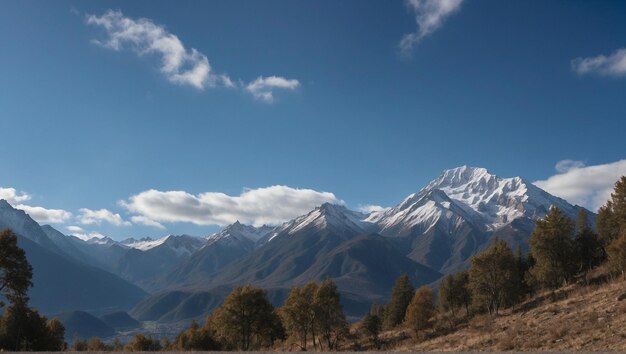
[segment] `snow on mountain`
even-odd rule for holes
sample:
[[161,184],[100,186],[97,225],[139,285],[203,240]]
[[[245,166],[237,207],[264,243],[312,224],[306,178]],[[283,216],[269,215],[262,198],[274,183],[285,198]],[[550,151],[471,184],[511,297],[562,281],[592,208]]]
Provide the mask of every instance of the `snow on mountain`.
[[450,218],[453,214],[460,216],[478,227],[484,227],[489,231],[497,230],[524,216],[534,220],[545,216],[551,206],[556,206],[573,218],[578,209],[561,199],[553,196],[519,177],[507,178],[500,178],[481,168],[463,166],[445,171],[438,177],[417,193],[412,194],[396,207],[384,211],[371,213],[366,220],[379,225],[382,230],[397,228],[400,224],[405,229],[419,224],[432,226],[443,218]]
[[258,227],[241,224],[238,220],[236,222],[228,226],[223,230],[207,237],[207,245],[209,245],[219,241],[222,242],[240,242],[246,240],[255,243],[272,231],[274,227],[265,225]]
[[120,243],[131,248],[137,249],[142,251],[146,251],[153,248],[161,245],[166,242],[171,235],[168,235],[161,238],[155,240],[149,237],[142,238],[138,240],[132,238],[124,240]]
[[285,223],[275,230],[275,234],[283,233],[294,234],[306,228],[313,228],[318,230],[328,228],[332,228],[340,233],[347,231],[354,234],[366,233],[368,230],[372,230],[373,225],[365,220],[367,215],[362,213],[350,210],[341,205],[325,203],[307,214]]

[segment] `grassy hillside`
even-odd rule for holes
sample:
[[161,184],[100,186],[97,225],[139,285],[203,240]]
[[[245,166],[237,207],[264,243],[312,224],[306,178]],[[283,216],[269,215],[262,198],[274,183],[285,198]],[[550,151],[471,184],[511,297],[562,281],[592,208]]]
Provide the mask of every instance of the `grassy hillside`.
[[[417,351],[612,351],[626,351],[626,281],[619,279],[607,282],[606,276],[601,269],[587,278],[589,284],[584,280],[553,292],[543,292],[513,309],[509,309],[497,316],[480,315],[469,320],[458,319],[458,324],[453,325],[451,321],[439,317],[437,325],[419,338],[414,337],[407,331],[397,330],[380,334],[384,342],[382,350]],[[365,348],[372,344],[364,343]]]

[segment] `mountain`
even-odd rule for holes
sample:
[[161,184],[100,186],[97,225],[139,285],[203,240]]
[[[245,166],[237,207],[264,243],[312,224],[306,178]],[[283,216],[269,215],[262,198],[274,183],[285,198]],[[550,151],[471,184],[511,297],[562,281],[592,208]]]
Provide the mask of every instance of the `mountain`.
[[[249,245],[249,253],[214,272],[197,272],[192,276],[183,272],[189,281],[183,282],[184,288],[162,293],[146,299],[131,312],[140,318],[163,319],[166,314],[177,313],[169,319],[181,319],[180,314],[200,316],[204,313],[197,311],[180,311],[179,304],[188,301],[192,294],[203,297],[205,303],[211,304],[216,295],[224,295],[234,286],[248,283],[265,288],[279,306],[292,286],[332,278],[337,282],[347,315],[355,318],[366,312],[373,301],[380,302],[388,298],[395,279],[402,274],[408,273],[415,285],[426,284],[437,280],[441,274],[404,256],[389,239],[369,232],[374,225],[363,221],[366,215],[349,210],[342,206],[327,203],[304,215],[284,224],[257,240],[258,247],[254,248],[251,240],[243,237],[233,237],[235,231],[243,226],[236,225],[213,239],[229,241],[225,244]],[[207,311],[209,305],[201,309]]]
[[420,191],[409,196],[397,206],[383,211],[370,214],[366,221],[377,225],[380,234],[393,238],[395,243],[412,259],[445,273],[457,271],[467,266],[469,258],[487,247],[495,236],[505,240],[513,247],[521,247],[527,250],[528,240],[536,220],[545,216],[551,206],[556,206],[574,220],[580,207],[571,205],[564,200],[553,196],[519,177],[507,178],[500,178],[481,168],[463,166],[444,172]]
[[118,311],[101,316],[100,319],[108,326],[116,330],[127,330],[136,328],[141,326],[140,322],[130,316],[127,312],[123,311]]
[[195,253],[176,267],[165,277],[161,281],[162,284],[166,284],[170,286],[196,284],[206,279],[226,266],[238,260],[251,253],[257,246],[260,241],[274,229],[267,226],[256,227],[242,224],[237,221],[220,232],[207,237],[205,244]]
[[169,273],[173,268],[196,252],[206,241],[203,239],[186,235],[177,236],[170,235],[157,240],[144,240],[136,242],[128,242],[124,245],[131,247],[120,258],[114,268],[114,272],[124,278],[140,286],[145,289],[152,290],[159,289],[155,279],[159,278],[164,274]]
[[72,311],[57,315],[56,317],[62,322],[65,328],[65,340],[71,342],[77,339],[88,339],[95,336],[102,338],[112,337],[116,333],[114,329],[96,317],[84,311]]
[[43,229],[23,211],[15,209],[4,201],[0,201],[0,228],[9,227],[18,235],[18,245],[25,250],[27,258],[33,269],[33,287],[29,290],[30,304],[46,314],[75,310],[126,309],[131,307],[145,297],[146,293],[137,287],[108,272],[81,262],[68,256],[47,237]]

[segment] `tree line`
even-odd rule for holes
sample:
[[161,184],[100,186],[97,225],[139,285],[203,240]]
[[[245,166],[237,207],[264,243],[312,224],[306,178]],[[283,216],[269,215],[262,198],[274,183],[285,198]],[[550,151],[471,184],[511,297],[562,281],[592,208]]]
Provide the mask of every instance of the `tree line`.
[[416,334],[434,325],[433,318],[436,313],[450,313],[454,318],[460,310],[467,319],[475,314],[488,313],[496,316],[502,309],[515,306],[541,289],[555,289],[570,283],[578,276],[605,262],[614,275],[626,276],[626,175],[616,182],[610,201],[599,210],[596,223],[597,233],[592,229],[585,209],[580,209],[575,223],[556,207],[552,207],[543,219],[538,220],[529,240],[529,252],[525,256],[519,248],[515,253],[505,241],[498,239],[485,251],[471,258],[468,270],[449,275],[440,281],[436,300],[430,287],[414,289],[406,275],[397,279],[389,304],[384,305],[375,304],[361,322],[361,328],[378,347],[378,336],[382,331],[400,327],[410,329]]
[[[598,212],[595,232],[584,209],[580,209],[575,223],[556,207],[552,207],[543,219],[538,220],[529,240],[529,249],[526,255],[518,248],[515,253],[505,241],[498,239],[485,251],[471,258],[468,270],[449,275],[440,281],[436,297],[432,288],[425,286],[415,289],[407,275],[400,276],[396,281],[388,304],[374,304],[358,325],[358,333],[370,339],[376,347],[381,347],[379,336],[382,330],[407,329],[418,336],[433,326],[436,314],[451,314],[453,319],[460,313],[466,318],[483,313],[496,315],[504,309],[517,305],[541,289],[554,289],[570,283],[577,277],[602,263],[607,262],[613,274],[622,276],[626,275],[626,177],[622,177],[616,184],[610,200]],[[291,289],[282,307],[276,308],[271,304],[265,290],[249,285],[236,287],[202,324],[194,322],[171,342],[166,338],[161,341],[139,334],[123,346],[118,340],[108,344],[97,338],[74,342],[73,350],[115,350],[138,351],[179,350],[233,350],[244,351],[274,348],[277,341],[291,350],[309,350],[330,351],[340,349],[345,341],[355,336],[349,329],[336,284],[329,279],[319,283],[311,282]],[[66,348],[63,325],[56,319],[49,320],[28,307],[27,291],[32,285],[32,269],[27,260],[24,251],[17,246],[17,237],[8,229],[0,233],[0,293],[9,303],[0,305],[4,312],[0,320],[0,349],[16,351],[23,350],[62,350]]]

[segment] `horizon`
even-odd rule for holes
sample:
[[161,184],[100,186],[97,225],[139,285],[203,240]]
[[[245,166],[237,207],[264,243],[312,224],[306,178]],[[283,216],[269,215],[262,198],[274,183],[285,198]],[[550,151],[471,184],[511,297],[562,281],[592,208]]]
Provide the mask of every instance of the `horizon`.
[[[616,180],[626,172],[623,137],[626,107],[626,39],[618,33],[626,33],[626,3],[614,2],[556,1],[539,5],[519,2],[457,0],[449,8],[425,9],[404,1],[289,2],[284,1],[186,3],[186,7],[159,1],[144,2],[8,1],[0,3],[0,37],[5,49],[0,56],[0,128],[7,133],[0,154],[0,198],[65,234],[106,235],[116,240],[186,234],[206,237],[233,222],[279,224],[329,201],[362,211],[393,206],[453,166],[469,165],[484,168],[501,178],[520,176],[548,192],[594,212],[607,201]],[[424,20],[437,14],[434,23]]]

